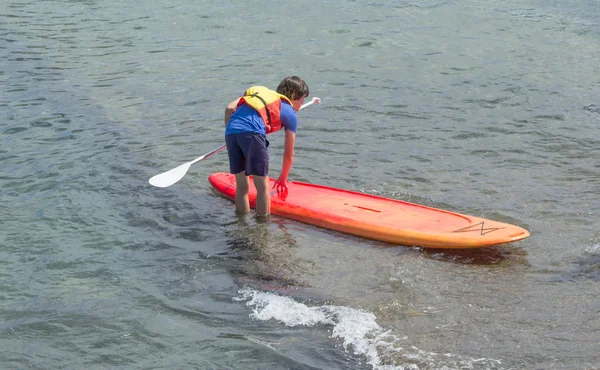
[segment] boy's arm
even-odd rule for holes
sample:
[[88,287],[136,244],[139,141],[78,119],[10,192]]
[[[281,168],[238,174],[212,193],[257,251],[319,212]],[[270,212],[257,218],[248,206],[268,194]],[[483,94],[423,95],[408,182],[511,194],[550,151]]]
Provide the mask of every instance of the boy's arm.
[[228,104],[225,110],[224,121],[226,127],[231,116],[236,109],[240,99],[242,97],[238,98]]
[[289,130],[285,130],[284,151],[281,174],[275,183],[273,188],[277,188],[278,191],[287,191],[288,188],[287,183],[287,179],[292,166],[293,161],[294,157],[295,135],[293,131]]

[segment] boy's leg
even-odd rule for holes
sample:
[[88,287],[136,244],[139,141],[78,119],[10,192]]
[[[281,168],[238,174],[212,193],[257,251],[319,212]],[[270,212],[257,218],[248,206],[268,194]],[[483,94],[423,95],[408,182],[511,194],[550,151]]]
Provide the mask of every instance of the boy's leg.
[[235,200],[236,208],[236,212],[241,213],[249,213],[250,211],[249,200],[248,196],[249,186],[249,179],[245,174],[245,170],[240,172],[235,174],[236,182],[236,195]]
[[[256,204],[256,216],[266,216],[270,214],[270,194],[269,189],[270,185],[269,176],[261,176],[253,175],[253,181],[257,191]],[[238,189],[239,192],[239,186]]]
[[253,182],[257,191],[256,204],[256,216],[267,216],[270,212],[270,195],[269,191],[270,184],[268,175],[269,163],[269,153],[268,153],[266,137],[264,135],[256,134],[252,134],[249,140],[250,144],[247,152],[246,173],[252,174]]

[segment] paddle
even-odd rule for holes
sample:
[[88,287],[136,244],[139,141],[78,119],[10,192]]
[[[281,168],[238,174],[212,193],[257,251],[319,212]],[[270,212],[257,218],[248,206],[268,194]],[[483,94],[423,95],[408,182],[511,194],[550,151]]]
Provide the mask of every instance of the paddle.
[[[162,188],[168,187],[176,183],[185,176],[191,166],[220,152],[226,148],[225,144],[191,161],[182,164],[177,167],[170,170],[154,176],[150,178],[149,183],[154,186]],[[322,101],[317,97],[313,97],[311,101],[302,105],[299,109],[300,110],[314,104],[318,104]]]

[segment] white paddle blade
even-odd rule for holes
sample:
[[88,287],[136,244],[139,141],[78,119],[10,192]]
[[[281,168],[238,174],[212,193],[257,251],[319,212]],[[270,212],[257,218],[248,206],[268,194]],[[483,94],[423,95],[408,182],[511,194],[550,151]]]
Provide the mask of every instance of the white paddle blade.
[[163,188],[168,187],[176,183],[184,177],[188,171],[191,165],[191,162],[187,162],[179,166],[163,173],[154,176],[150,178],[149,182],[152,186]]

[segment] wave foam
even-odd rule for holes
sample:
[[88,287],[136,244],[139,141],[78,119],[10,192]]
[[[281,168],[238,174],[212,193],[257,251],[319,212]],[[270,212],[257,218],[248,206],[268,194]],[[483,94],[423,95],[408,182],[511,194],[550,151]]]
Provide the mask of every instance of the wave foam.
[[587,253],[591,255],[600,255],[600,243],[599,243],[592,245],[585,248],[585,253]]
[[247,301],[245,305],[254,307],[251,317],[262,321],[275,320],[283,323],[287,326],[303,326],[310,327],[318,325],[332,325],[331,338],[337,338],[341,340],[346,351],[352,350],[354,354],[364,356],[374,370],[418,370],[420,365],[425,368],[450,369],[458,367],[472,369],[477,368],[498,369],[501,361],[483,358],[471,359],[451,354],[441,354],[423,351],[413,346],[405,350],[400,344],[405,338],[401,338],[388,330],[383,329],[377,324],[375,315],[367,311],[341,306],[325,305],[312,307],[296,301],[289,297],[282,296],[272,293],[262,292],[249,288],[244,288],[237,292],[241,295],[233,299],[237,301]]

